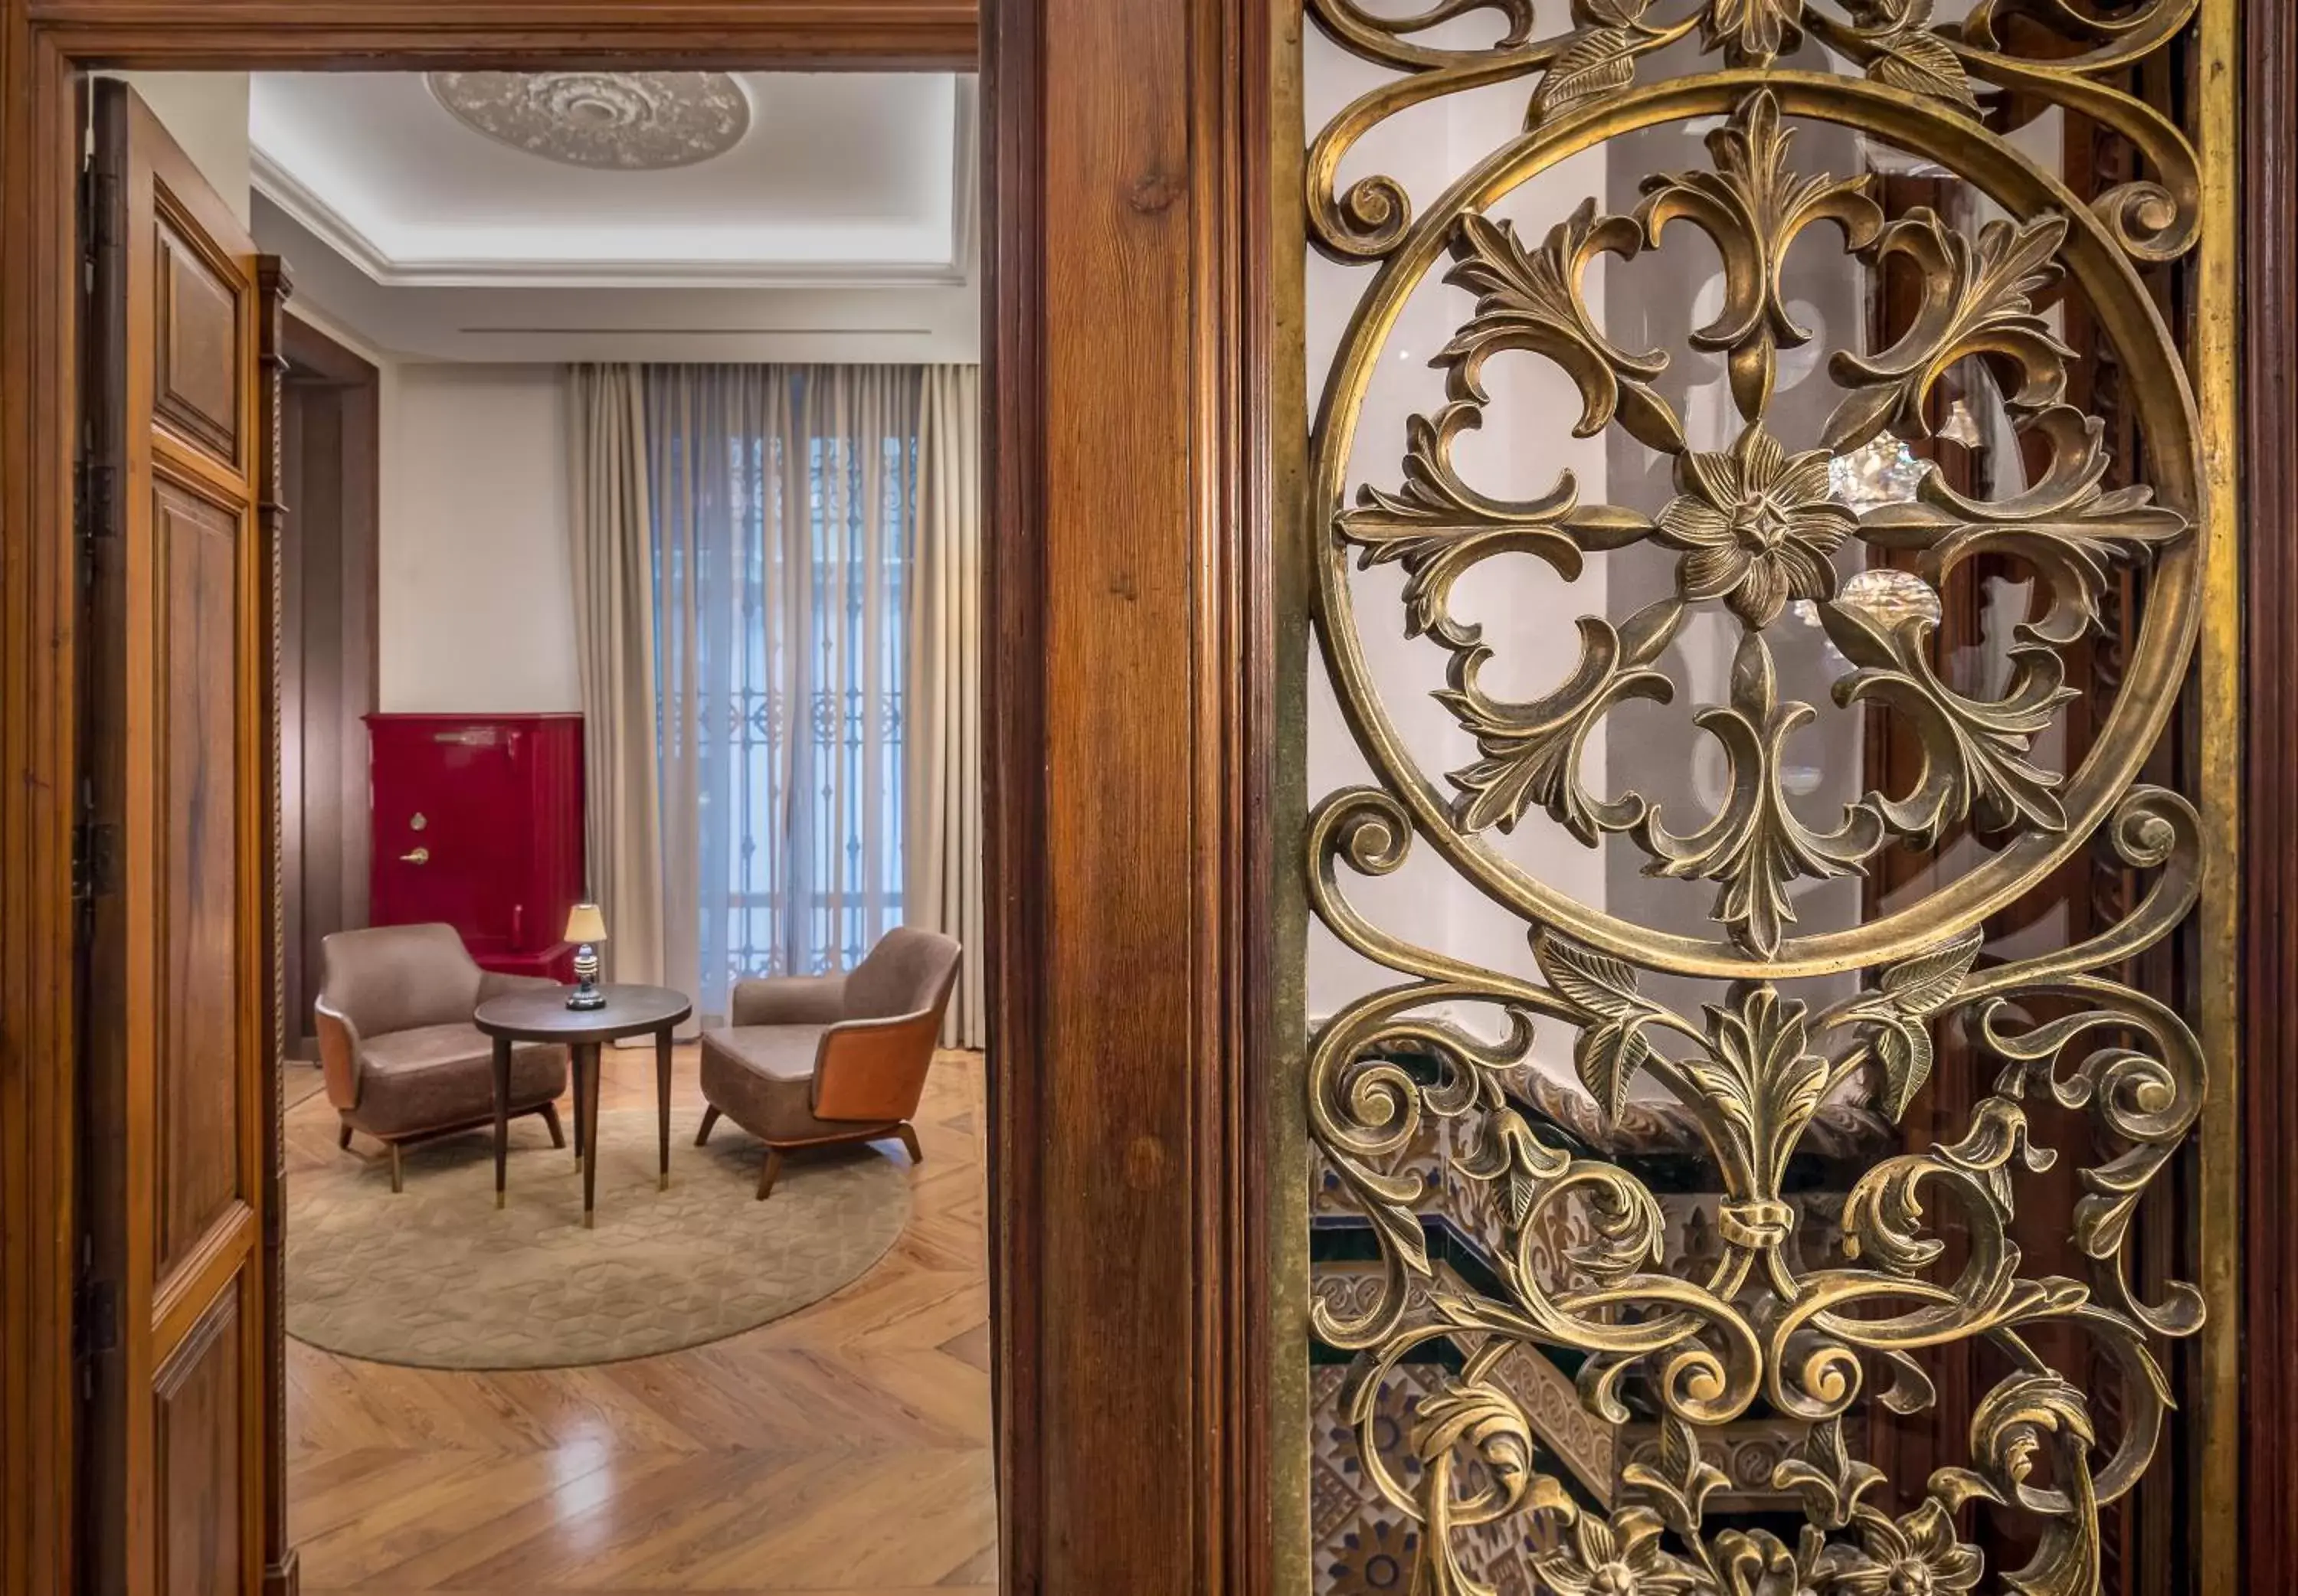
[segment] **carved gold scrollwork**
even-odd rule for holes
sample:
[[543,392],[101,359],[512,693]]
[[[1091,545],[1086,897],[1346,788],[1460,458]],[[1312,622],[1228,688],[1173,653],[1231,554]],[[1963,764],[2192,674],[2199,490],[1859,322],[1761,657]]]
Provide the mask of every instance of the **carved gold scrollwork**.
[[[1304,197],[1316,244],[1373,266],[1327,383],[1313,442],[1319,639],[1337,696],[1376,781],[1327,796],[1308,828],[1310,906],[1338,941],[1396,977],[1324,1020],[1310,1043],[1307,1111],[1315,1144],[1377,1238],[1384,1272],[1369,1294],[1315,1304],[1312,1333],[1358,1357],[1346,1397],[1368,1479],[1421,1528],[1418,1591],[1483,1596],[1458,1535],[1519,1519],[1542,1588],[1567,1595],[1861,1596],[1976,1589],[1985,1569],[1957,1526],[1980,1499],[2039,1522],[2033,1558],[2004,1579],[2029,1596],[2089,1596],[2099,1580],[2099,1514],[2147,1468],[2170,1405],[2161,1344],[2200,1328],[2203,1298],[2183,1283],[2142,1296],[2125,1249],[2133,1215],[2202,1114],[2209,1071],[2186,1021],[2120,974],[2186,919],[2202,893],[2202,826],[2186,798],[2136,780],[2171,712],[2197,635],[2197,430],[2180,355],[2133,268],[2192,246],[2200,200],[2193,145],[2117,79],[2188,26],[2196,0],[2156,0],[2102,19],[2067,0],[1982,0],[1955,27],[1915,0],[1570,0],[1570,30],[1542,38],[1532,0],[1441,0],[1409,16],[1347,0],[1308,0],[1330,40],[1395,72],[1312,136]],[[1532,500],[1495,499],[1468,483],[1455,451],[1492,408],[1486,366],[1504,351],[1550,361],[1578,390],[1577,436],[1615,429],[1670,461],[1675,493],[1655,516],[1587,500],[1569,471]],[[1517,699],[1485,685],[1498,643],[1453,609],[1454,592],[1487,560],[1527,554],[1570,583],[1595,559],[1642,543],[1673,559],[1674,591],[1624,619],[1577,617],[1578,663],[1548,692]],[[1696,450],[1658,384],[1672,356],[1615,343],[1584,293],[1591,265],[1674,246],[1682,220],[1719,254],[1722,308],[1689,342],[1723,358],[1737,418],[1728,447]],[[1591,737],[1622,704],[1676,699],[1669,650],[1703,609],[1738,633],[1722,701],[1692,707],[1726,773],[1716,802],[1687,820],[1637,791],[1591,791],[1582,769]],[[1786,436],[1773,413],[1781,354],[1814,336],[1790,313],[1781,262],[1806,234],[1921,284],[1905,334],[1879,351],[1836,350],[1824,368],[1840,394],[1816,437]],[[1815,823],[1789,791],[1785,747],[1820,711],[1784,686],[1774,643],[1791,606],[1816,621],[1846,665],[1831,696],[1906,728],[1915,768]],[[1933,1079],[1944,1027],[1998,1068],[1994,1085],[1937,1144],[1877,1158],[1850,1187],[1834,1258],[1798,1249],[1788,1169],[1834,1114],[1902,1118]],[[1943,377],[1971,360],[1986,366],[2028,472],[2007,496],[1967,495],[1925,468],[1910,498],[1857,513],[1836,498],[1831,465],[1881,440],[1922,442]],[[1610,1423],[1657,1411],[1660,1444],[1626,1473],[1639,1500],[1601,1515],[1539,1467],[1528,1418],[1493,1370],[1525,1348],[1573,1353],[1582,1402]],[[1415,103],[1526,79],[1526,127],[1420,211],[1391,178],[1340,176],[1364,132]],[[1445,401],[1406,426],[1400,477],[1343,494],[1374,366],[1407,295],[1434,273],[1473,303],[1438,354]],[[2005,556],[2034,576],[2037,598],[1987,691],[1941,668],[1937,605],[1888,605],[1847,576],[1863,548],[1902,558],[1897,576],[1935,595],[1967,560]],[[1492,207],[1561,158],[1641,127],[1714,116],[1706,169],[1651,173],[1632,215],[1583,203],[1533,241]],[[1522,922],[1538,978],[1409,943],[1352,901],[1353,881],[1397,872],[1422,846]],[[1475,743],[1474,760],[1432,777],[1397,735],[1362,647],[1352,568],[1400,568],[1402,632],[1442,651],[1442,707]],[[1634,848],[1647,873],[1712,886],[1712,937],[1661,930],[1571,899],[1489,839],[1533,822],[1581,846]],[[1852,1453],[1844,1420],[1865,1397],[1909,1413],[1936,1402],[1926,1353],[1979,1342],[2005,1373],[1975,1405],[1966,1462],[1896,1483]],[[1658,1100],[1699,1137],[1723,1186],[1712,1257],[1671,1269],[1658,1198],[1592,1137]],[[2137,908],[2087,941],[2026,957],[1986,957],[1982,928],[2088,845],[2148,882]],[[1796,118],[1839,122],[1957,172],[2000,212],[1971,232],[1925,209],[1887,220],[1864,176],[1806,170],[1795,154]],[[1430,1120],[1449,1121],[1455,1172],[1491,1191],[1506,1236],[1490,1295],[1436,1273],[1403,1153]],[[1801,1450],[1773,1472],[1807,1518],[1795,1538],[1713,1523],[1707,1502],[1725,1482],[1702,1436],[1760,1405],[1804,1426]],[[2069,401],[2071,351],[2050,305],[2071,278],[2127,369],[2152,483],[2111,489],[2104,426]],[[1799,885],[1866,873],[1888,850],[1931,851],[1969,829],[1989,839],[1982,861],[1930,893],[1844,930],[1797,926]],[[2005,136],[2041,103],[2089,118],[2136,144],[2150,176],[2085,205]],[[2044,757],[2107,600],[2140,572],[2144,615],[2119,688],[2071,770]],[[2022,1178],[2079,1157],[2073,1274],[2030,1274],[2010,1234]],[[1442,1341],[1462,1354],[1411,1426],[1409,1485],[1371,1441],[1378,1394],[1401,1363]],[[1529,1112],[1522,1079],[1537,1030],[1568,1030],[1588,1137]],[[2110,1431],[2046,1354],[2085,1339],[2123,1382]],[[2040,1138],[2032,1104],[2088,1115],[2094,1135],[2071,1154]],[[1688,40],[1715,70],[1647,83],[1649,57]],[[1817,41],[1854,72],[1799,70],[1789,59]],[[1488,22],[1496,37],[1474,49],[1426,39]],[[2029,59],[2006,40],[2057,33],[2062,53]],[[1685,979],[1724,983],[1715,1001],[1678,1006]],[[1824,974],[1861,979],[1817,1000],[1795,984]],[[1498,1017],[1498,1040],[1451,1017],[1465,1007]]]
[[[1363,94],[1318,133],[1308,153],[1310,236],[1319,246],[1341,257],[1377,258],[1389,252],[1411,226],[1409,200],[1393,180],[1376,174],[1342,189],[1339,170],[1352,147],[1373,128],[1415,103],[1490,84],[1536,77],[1527,116],[1534,128],[1633,85],[1642,60],[1690,36],[1738,68],[1767,69],[1812,35],[1854,60],[1874,83],[1959,114],[1977,115],[1981,90],[2004,90],[2013,114],[2029,117],[2046,105],[2079,113],[2129,139],[2154,177],[2122,185],[2095,201],[2099,217],[2134,259],[2174,260],[2193,248],[2200,220],[2200,162],[2191,141],[2163,114],[2112,85],[2114,75],[2162,49],[2190,22],[2200,0],[2160,0],[2104,21],[2062,0],[1981,0],[1958,27],[1934,22],[1932,0],[1570,0],[1571,31],[1535,39],[1533,0],[1449,0],[1409,16],[1386,16],[1357,0],[1308,0],[1309,10],[1327,34],[1353,53],[1409,74]],[[2088,48],[2042,59],[2008,50],[1997,34],[2014,13]],[[1415,37],[1477,12],[1488,12],[1503,29],[1492,45],[1466,49],[1418,44]]]

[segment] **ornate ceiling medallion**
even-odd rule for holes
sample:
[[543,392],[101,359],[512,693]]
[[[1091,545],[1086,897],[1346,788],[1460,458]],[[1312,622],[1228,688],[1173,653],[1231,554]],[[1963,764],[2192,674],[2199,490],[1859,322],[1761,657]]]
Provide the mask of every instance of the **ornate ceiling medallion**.
[[621,72],[574,71],[536,73],[442,71],[427,74],[428,86],[442,106],[465,125],[498,142],[560,164],[610,170],[657,170],[693,165],[727,153],[741,141],[751,125],[751,106],[741,84],[725,73],[686,71]]

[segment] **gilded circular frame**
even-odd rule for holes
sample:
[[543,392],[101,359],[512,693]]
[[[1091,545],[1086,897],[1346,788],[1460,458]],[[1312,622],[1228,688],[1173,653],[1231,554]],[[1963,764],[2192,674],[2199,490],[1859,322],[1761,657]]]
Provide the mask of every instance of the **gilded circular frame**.
[[[2063,830],[2023,831],[1974,870],[1922,899],[1848,930],[1785,939],[1773,957],[1753,955],[1720,939],[1705,940],[1657,930],[1598,910],[1551,888],[1453,821],[1445,797],[1405,752],[1358,643],[1346,549],[1330,532],[1343,502],[1357,421],[1377,361],[1401,307],[1441,257],[1454,220],[1484,211],[1557,161],[1624,133],[1689,118],[1728,114],[1749,87],[1745,77],[1708,73],[1644,87],[1555,119],[1485,158],[1413,221],[1362,296],[1331,368],[1315,428],[1310,480],[1325,539],[1318,563],[1318,633],[1342,707],[1375,771],[1408,808],[1417,831],[1478,889],[1521,918],[1647,968],[1697,977],[1784,979],[1882,965],[1943,944],[2011,906],[2099,830],[2135,779],[2173,708],[2200,626],[2203,536],[2183,538],[2157,559],[2136,645],[2112,713],[2067,785]],[[2053,207],[2069,221],[2060,260],[2090,301],[2104,332],[2129,365],[2162,502],[2199,522],[2199,418],[2169,332],[2112,232],[2059,181],[1977,123],[1859,81],[1806,71],[1772,71],[1763,79],[1784,113],[1847,126],[1943,164],[2019,216]]]

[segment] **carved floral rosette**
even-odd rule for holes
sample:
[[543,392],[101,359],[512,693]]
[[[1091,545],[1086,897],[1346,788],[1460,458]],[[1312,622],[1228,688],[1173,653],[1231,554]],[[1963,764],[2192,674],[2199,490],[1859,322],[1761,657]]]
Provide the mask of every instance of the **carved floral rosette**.
[[[2198,159],[2184,132],[2124,85],[2192,23],[2196,1],[1979,0],[1950,25],[1923,0],[1439,0],[1409,15],[1361,0],[1310,0],[1326,37],[1393,73],[1312,133],[1305,197],[1312,244],[1370,269],[1322,392],[1310,458],[1322,659],[1375,783],[1327,794],[1312,811],[1306,863],[1314,912],[1340,941],[1398,978],[1335,1013],[1312,1037],[1307,1104],[1315,1144],[1382,1249],[1375,1279],[1314,1306],[1313,1334],[1357,1355],[1343,1398],[1370,1481],[1416,1528],[1416,1592],[1488,1591],[1463,1549],[1511,1523],[1544,1590],[1767,1596],[1979,1589],[1990,1574],[1960,1527],[1977,1499],[2034,1521],[2032,1560],[1992,1577],[2033,1596],[2086,1596],[2099,1584],[2101,1508],[2129,1493],[2153,1455],[2170,1402],[2162,1346],[2200,1327],[2202,1298],[2183,1283],[2142,1296],[2125,1248],[2135,1210],[2197,1121],[2206,1085],[2203,1051],[2184,1018],[2120,977],[2187,915],[2201,894],[2199,821],[2186,798],[2139,780],[2186,678],[2200,623],[2199,436],[2186,372],[2139,269],[2185,256],[2199,236]],[[1487,419],[1486,362],[1509,351],[1551,360],[1578,388],[1577,436],[1615,429],[1670,462],[1675,492],[1657,515],[1583,500],[1569,472],[1532,500],[1482,493],[1455,467],[1455,444]],[[1563,578],[1635,544],[1673,558],[1674,591],[1624,620],[1581,616],[1579,665],[1545,696],[1519,701],[1484,685],[1497,643],[1452,611],[1455,585],[1496,555],[1531,555]],[[1649,1112],[1654,1090],[1696,1129],[1723,1187],[1712,1252],[1672,1265],[1657,1196],[1624,1167],[1569,1146],[1509,1089],[1541,1027],[1565,1027],[1596,1118]],[[1622,703],[1677,697],[1668,649],[1702,608],[1737,629],[1727,690],[1695,715],[1728,771],[1720,803],[1686,825],[1637,791],[1591,792],[1581,770],[1588,739]],[[1722,309],[1689,342],[1723,360],[1737,435],[1724,449],[1698,450],[1657,383],[1673,351],[1620,348],[1582,294],[1591,262],[1686,246],[1696,233],[1721,257]],[[1781,1179],[1821,1116],[1864,1086],[1893,1121],[1923,1092],[1946,1025],[2000,1071],[1951,1136],[1874,1158],[1848,1191],[1832,1257],[1798,1246]],[[1782,260],[1806,235],[1919,282],[1919,304],[1889,348],[1832,354],[1833,411],[1811,436],[1785,435],[1773,410],[1781,352],[1810,342],[1782,291]],[[1814,616],[1843,661],[1833,700],[1889,719],[1921,748],[1913,773],[1816,821],[1792,799],[1783,749],[1818,711],[1783,686],[1773,632],[1790,608]],[[1922,444],[1942,377],[1963,360],[1984,362],[2028,467],[2015,492],[1968,497],[1926,467],[1908,497],[1860,511],[1834,496],[1833,467],[1881,441]],[[1530,1419],[1493,1369],[1526,1348],[1575,1353],[1586,1410],[1625,1426],[1632,1396],[1657,1418],[1625,1476],[1633,1503],[1601,1512],[1539,1466]],[[1939,665],[1937,606],[1877,606],[1846,581],[1879,550],[1934,591],[1982,555],[2020,561],[2037,583],[1997,693],[1974,697]],[[1340,185],[1342,160],[1369,129],[1413,103],[1509,81],[1524,87],[1525,127],[1422,208],[1385,175]],[[1409,943],[1351,901],[1349,880],[1393,872],[1422,847],[1522,922],[1539,980]],[[1434,276],[1474,302],[1440,354],[1444,402],[1408,426],[1397,475],[1345,493],[1367,391],[1405,300]],[[1492,839],[1536,814],[1583,845],[1633,848],[1649,874],[1711,886],[1713,934],[1694,937],[1618,918],[1544,883]],[[1471,764],[1431,773],[1406,748],[1363,649],[1352,571],[1390,563],[1403,572],[1401,628],[1444,653],[1442,707],[1476,743]],[[1628,214],[1588,201],[1533,237],[1493,208],[1564,158],[1641,128],[1707,119],[1705,166],[1651,173]],[[1963,1461],[1891,1482],[1851,1450],[1858,1403],[1915,1413],[1935,1403],[1927,1352],[1977,1342],[2003,1373],[1976,1401]],[[1395,1158],[1430,1117],[1452,1121],[1455,1170],[1490,1189],[1504,1233],[1493,1295],[1438,1275],[1425,1245],[1423,1176]],[[2090,848],[2145,883],[2129,913],[2072,947],[1986,957],[1983,928]],[[1925,208],[1887,217],[1869,175],[1807,170],[1794,146],[1803,123],[1836,123],[1968,183],[1998,216],[1968,231]],[[1989,841],[1975,866],[1847,929],[1801,930],[1795,892],[1969,830]],[[1798,1535],[1710,1524],[1723,1435],[1754,1412],[1790,1421],[1806,1439],[1771,1470],[1806,1517]],[[2145,443],[2145,485],[2114,487],[2103,425],[2068,399],[2071,351],[2050,310],[2071,284],[2119,365]],[[2012,135],[2054,107],[2128,139],[2145,174],[2084,203]],[[2086,670],[2081,651],[2129,572],[2144,577],[2119,681],[2071,769],[2038,756]],[[2021,1178],[2062,1157],[2083,1163],[2071,1239],[2084,1278],[2029,1274],[2008,1234]],[[1401,1469],[1370,1434],[1385,1387],[1441,1340],[1461,1365],[1418,1396]],[[2120,1378],[2114,1426],[2042,1351],[2073,1340]],[[2039,1098],[2091,1119],[2080,1147],[2046,1146],[2027,1108]],[[1713,982],[1717,998],[1692,1015],[1654,995],[1652,976]],[[1444,1018],[1466,1005],[1505,1021],[1497,1043]],[[1446,43],[1480,14],[1500,32],[1483,48]],[[1798,983],[1856,977],[1849,995],[1806,1002]],[[1652,58],[1681,43],[1699,70],[1657,77]],[[1558,1267],[1554,1215],[1567,1205],[1578,1240]],[[1402,1052],[1439,1060],[1433,1079],[1393,1062]]]

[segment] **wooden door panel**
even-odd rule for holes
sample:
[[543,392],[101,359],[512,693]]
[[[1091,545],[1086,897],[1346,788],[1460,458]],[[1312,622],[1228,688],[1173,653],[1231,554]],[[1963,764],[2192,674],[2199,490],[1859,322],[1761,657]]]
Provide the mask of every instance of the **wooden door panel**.
[[196,224],[178,224],[163,214],[155,218],[156,318],[153,408],[159,418],[230,466],[239,465],[241,375],[245,367],[242,336],[244,322],[243,301],[253,285],[234,281],[230,262],[208,259],[193,236]]
[[168,1596],[247,1592],[260,1583],[268,1296],[262,1269],[262,1151],[270,1101],[263,999],[269,992],[269,548],[251,466],[267,388],[256,372],[260,266],[246,233],[124,85],[95,86],[96,285],[90,307],[92,472],[118,481],[110,522],[96,525],[89,630],[87,750],[91,834],[120,867],[95,886],[89,939],[88,1258],[98,1286],[116,1294],[118,1343],[94,1360],[92,1589]]
[[238,1291],[219,1295],[159,1373],[155,1381],[157,1446],[156,1495],[166,1533],[155,1588],[168,1596],[223,1596],[248,1589],[247,1547],[240,1528],[247,1517],[243,1479],[250,1434],[244,1418],[249,1403],[249,1367],[242,1352],[244,1323]]
[[163,1283],[208,1232],[244,1203],[246,1174],[239,1131],[248,1109],[241,1067],[250,1039],[240,1032],[236,978],[241,962],[236,750],[239,742],[236,618],[240,597],[241,513],[164,479],[153,484],[152,558],[161,575],[155,738],[161,751],[155,839],[167,868],[157,906],[161,962],[157,991],[158,1275]]

